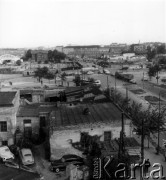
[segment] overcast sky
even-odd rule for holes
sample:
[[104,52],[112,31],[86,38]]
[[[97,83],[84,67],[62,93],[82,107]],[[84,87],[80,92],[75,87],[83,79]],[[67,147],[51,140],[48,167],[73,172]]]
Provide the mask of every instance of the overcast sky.
[[65,45],[72,44],[83,45],[96,44],[107,45],[113,42],[124,43],[134,43],[152,41],[166,42],[166,5],[165,0],[109,0],[104,1],[86,0],[82,1],[78,0],[73,1],[71,0],[7,0],[0,0],[0,47],[24,47],[47,46]]

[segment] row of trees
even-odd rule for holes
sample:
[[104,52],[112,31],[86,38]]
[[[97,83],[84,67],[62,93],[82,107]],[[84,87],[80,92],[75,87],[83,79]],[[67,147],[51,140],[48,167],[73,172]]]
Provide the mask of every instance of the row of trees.
[[108,90],[105,91],[106,95],[110,97],[114,102],[118,104],[120,108],[130,116],[132,120],[132,124],[137,128],[135,129],[138,135],[141,135],[142,131],[141,129],[142,125],[142,119],[144,123],[144,132],[146,132],[145,135],[150,136],[150,133],[153,134],[157,132],[159,126],[159,130],[162,131],[165,129],[164,125],[165,115],[165,111],[166,111],[165,107],[162,107],[159,112],[158,108],[152,108],[150,105],[148,109],[143,111],[142,108],[142,104],[138,104],[134,102],[130,105],[129,103],[130,99],[121,97],[121,94],[116,92],[113,88],[110,94]]
[[[59,63],[61,59],[62,60],[66,58],[66,55],[63,53],[56,50],[49,50],[48,53],[48,62],[52,62]],[[28,50],[26,51],[28,52],[26,52],[24,57],[21,58],[25,61],[28,61],[31,57],[32,59],[32,50],[30,49]]]
[[57,63],[61,61],[59,60],[62,60],[66,58],[66,55],[63,53],[56,50],[51,51],[53,50],[49,50],[48,53],[48,61],[52,62],[56,62]]
[[153,58],[156,58],[154,57],[158,54],[165,54],[166,53],[165,44],[161,44],[161,45],[156,46],[158,47],[153,48],[149,46],[147,48],[147,58],[150,62]]
[[159,65],[157,64],[155,65],[154,65],[150,67],[149,66],[148,73],[148,74],[150,78],[151,80],[151,78],[156,76],[157,75],[156,79],[157,78],[159,78],[158,75],[158,73],[161,69]]

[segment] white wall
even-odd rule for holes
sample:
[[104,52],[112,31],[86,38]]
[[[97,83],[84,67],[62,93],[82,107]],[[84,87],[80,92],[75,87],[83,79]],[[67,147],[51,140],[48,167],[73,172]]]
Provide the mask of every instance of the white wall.
[[[70,143],[70,139],[72,139],[72,142],[79,142],[80,140],[80,133],[83,132],[89,132],[89,135],[96,135],[101,136],[100,139],[102,142],[104,139],[104,131],[111,131],[112,133],[112,139],[117,138],[119,138],[121,129],[121,123],[114,125],[109,124],[105,125],[100,125],[97,127],[93,127],[93,125],[89,125],[89,127],[83,127],[67,130],[60,130],[54,131],[50,138],[51,154],[51,159],[56,159],[60,158],[57,152],[63,151],[64,153],[69,152],[71,149],[73,152],[73,149]],[[129,123],[125,125],[125,132],[126,136],[130,136],[131,134],[130,126]],[[66,152],[65,151],[66,148]]]

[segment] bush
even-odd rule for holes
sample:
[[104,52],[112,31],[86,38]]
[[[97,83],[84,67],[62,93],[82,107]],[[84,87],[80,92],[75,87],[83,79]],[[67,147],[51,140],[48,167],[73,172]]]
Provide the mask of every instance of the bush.
[[20,66],[21,64],[21,60],[17,60],[16,63],[16,65]]

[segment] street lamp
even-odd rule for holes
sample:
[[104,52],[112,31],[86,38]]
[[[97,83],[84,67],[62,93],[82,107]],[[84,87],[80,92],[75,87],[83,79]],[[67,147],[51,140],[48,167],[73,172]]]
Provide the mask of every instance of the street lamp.
[[144,88],[144,71],[143,73],[143,90]]

